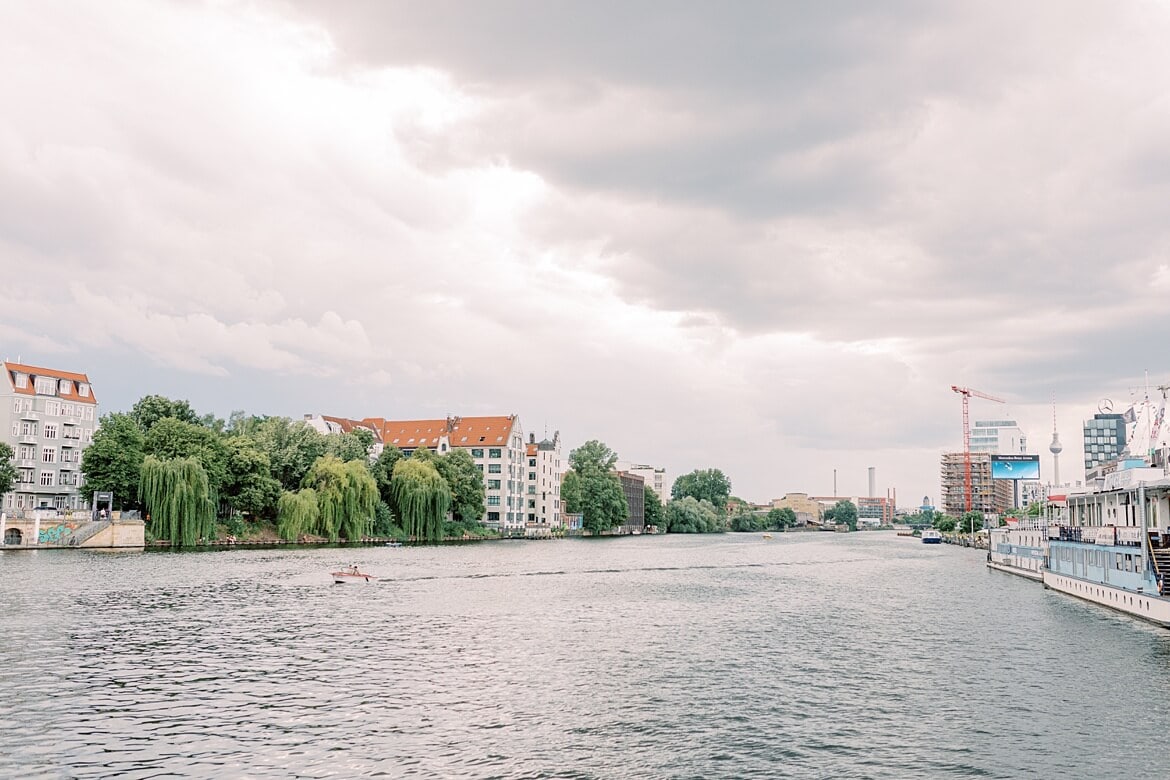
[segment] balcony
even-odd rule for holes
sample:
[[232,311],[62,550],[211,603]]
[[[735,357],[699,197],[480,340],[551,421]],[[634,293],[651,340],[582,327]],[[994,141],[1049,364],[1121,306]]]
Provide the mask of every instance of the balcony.
[[40,420],[40,415],[35,410],[29,409],[19,412],[19,419],[32,421],[36,421]]
[[73,448],[82,447],[81,442],[79,437],[63,437],[59,445],[63,448]]
[[35,434],[21,434],[19,438],[19,442],[26,444],[35,444],[39,443],[39,437]]
[[23,459],[19,461],[19,468],[30,469],[37,467],[37,461],[34,459]]

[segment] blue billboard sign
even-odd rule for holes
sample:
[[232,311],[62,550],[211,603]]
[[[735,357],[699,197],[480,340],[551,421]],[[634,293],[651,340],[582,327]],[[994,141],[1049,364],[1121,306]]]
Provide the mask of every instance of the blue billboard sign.
[[1039,455],[991,455],[991,461],[992,479],[1013,480],[1040,480]]

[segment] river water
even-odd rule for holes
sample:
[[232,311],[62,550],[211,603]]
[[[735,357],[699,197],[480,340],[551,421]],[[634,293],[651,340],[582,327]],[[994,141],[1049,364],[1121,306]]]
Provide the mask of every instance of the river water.
[[[1170,633],[984,568],[982,553],[882,534],[789,534],[766,540],[757,534],[488,543],[437,547],[232,550],[184,553],[0,552],[0,777],[397,778],[946,778],[1164,778],[1170,775]],[[364,585],[332,585],[327,572],[355,561],[384,580]]]

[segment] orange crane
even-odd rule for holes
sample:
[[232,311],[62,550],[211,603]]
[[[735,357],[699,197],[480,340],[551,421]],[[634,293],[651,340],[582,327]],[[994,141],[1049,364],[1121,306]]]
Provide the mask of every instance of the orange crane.
[[970,512],[972,508],[972,491],[969,416],[969,400],[971,396],[1001,403],[1007,403],[1003,399],[969,388],[952,385],[951,389],[962,396],[963,443],[965,476],[965,511]]

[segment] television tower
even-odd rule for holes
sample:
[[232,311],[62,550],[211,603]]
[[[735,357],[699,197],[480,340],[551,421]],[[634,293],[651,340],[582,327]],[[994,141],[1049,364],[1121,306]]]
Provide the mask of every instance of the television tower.
[[1058,433],[1056,427],[1056,414],[1055,399],[1053,399],[1053,437],[1048,450],[1053,454],[1053,485],[1058,487],[1061,483],[1059,469],[1059,456],[1063,448],[1060,442]]

